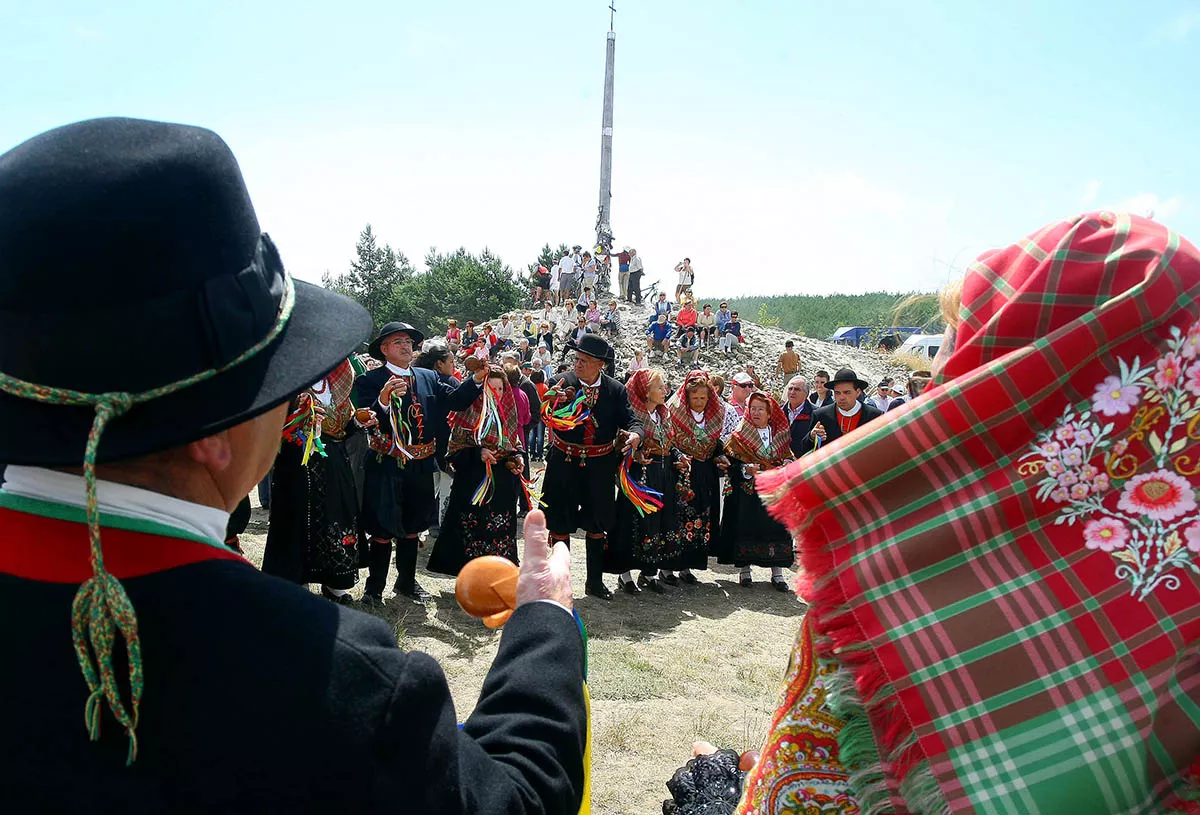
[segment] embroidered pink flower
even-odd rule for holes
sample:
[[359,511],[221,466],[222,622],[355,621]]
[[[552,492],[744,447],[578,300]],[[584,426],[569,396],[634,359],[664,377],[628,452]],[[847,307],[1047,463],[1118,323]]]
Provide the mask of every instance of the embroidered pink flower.
[[1126,525],[1117,519],[1103,518],[1087,522],[1083,529],[1085,544],[1087,548],[1110,552],[1124,548],[1130,537],[1130,533]]
[[1073,425],[1065,424],[1055,430],[1055,436],[1058,440],[1069,444],[1074,438],[1075,429]]
[[1081,468],[1079,474],[1081,479],[1085,482],[1092,482],[1099,473],[1098,469],[1091,464],[1087,464]]
[[1156,365],[1156,371],[1153,378],[1155,384],[1162,392],[1175,388],[1182,373],[1182,362],[1178,355],[1173,353],[1163,354]]
[[1069,493],[1072,500],[1079,501],[1085,499],[1089,493],[1089,486],[1083,483],[1079,483],[1072,486]]
[[1112,447],[1112,452],[1114,456],[1119,456],[1125,453],[1129,445],[1129,441],[1126,437],[1115,442]]
[[1165,522],[1196,509],[1195,493],[1189,482],[1180,476],[1164,469],[1135,476],[1125,484],[1118,505],[1119,510],[1136,515],[1143,515]]
[[1083,463],[1083,455],[1081,449],[1074,447],[1069,447],[1063,454],[1062,459],[1064,464],[1069,466],[1076,467]]
[[1076,474],[1071,471],[1066,471],[1059,475],[1057,479],[1060,486],[1068,488],[1076,484],[1079,480]]
[[1194,522],[1186,527],[1184,531],[1184,538],[1188,549],[1193,552],[1200,553],[1200,523]]
[[1181,345],[1180,350],[1180,354],[1186,359],[1194,359],[1200,356],[1200,322],[1194,322],[1190,328]]
[[1078,429],[1075,436],[1075,443],[1081,447],[1088,445],[1095,441],[1095,437],[1090,429],[1084,427]]
[[1069,498],[1069,494],[1066,488],[1058,487],[1050,493],[1050,499],[1057,503],[1065,503]]
[[1096,475],[1092,482],[1092,490],[1098,493],[1107,490],[1110,485],[1110,479],[1108,475],[1104,473]]
[[1122,385],[1120,378],[1116,376],[1109,376],[1097,387],[1092,399],[1093,409],[1099,414],[1106,416],[1129,413],[1132,408],[1140,398],[1140,388],[1135,385]]
[[1057,459],[1051,459],[1046,462],[1045,467],[1045,471],[1052,476],[1060,476],[1064,471],[1064,467],[1061,461]]
[[1193,395],[1200,396],[1200,360],[1189,366],[1185,371],[1185,382],[1184,386],[1187,391]]
[[1038,451],[1046,458],[1056,458],[1061,452],[1061,446],[1058,442],[1048,441],[1038,447]]

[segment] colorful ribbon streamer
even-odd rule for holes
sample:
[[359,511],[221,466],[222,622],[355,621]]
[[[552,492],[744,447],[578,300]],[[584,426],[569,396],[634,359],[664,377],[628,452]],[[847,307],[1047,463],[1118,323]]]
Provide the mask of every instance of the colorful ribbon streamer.
[[481,506],[488,502],[492,496],[494,485],[494,481],[491,462],[485,461],[485,473],[484,477],[476,489],[471,500],[472,505],[477,506]]
[[590,417],[591,411],[584,403],[586,394],[581,390],[572,402],[556,408],[552,405],[556,404],[560,395],[558,391],[552,389],[546,393],[542,403],[541,414],[543,422],[552,429],[558,431],[569,431],[579,426]]
[[618,482],[621,490],[642,517],[657,511],[663,507],[662,494],[633,479],[630,475],[633,457],[632,449],[625,457],[619,469]]
[[322,457],[328,457],[318,433],[319,425],[316,410],[315,403],[311,398],[307,400],[302,399],[300,405],[288,416],[283,429],[283,437],[286,441],[303,447],[301,466],[307,466],[311,456],[314,451]]

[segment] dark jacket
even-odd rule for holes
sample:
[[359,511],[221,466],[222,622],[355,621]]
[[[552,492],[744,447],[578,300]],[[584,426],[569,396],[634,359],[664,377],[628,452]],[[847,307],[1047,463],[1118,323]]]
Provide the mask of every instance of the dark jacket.
[[[47,582],[0,573],[0,612],[21,624],[4,626],[0,646],[10,670],[0,671],[0,694],[10,701],[0,733],[0,767],[6,811],[72,812],[353,813],[400,811],[415,813],[576,813],[582,796],[585,731],[582,640],[571,614],[544,602],[521,606],[508,622],[477,704],[461,730],[446,678],[434,658],[398,649],[391,623],[332,603],[237,560],[207,560],[122,580],[137,614],[145,677],[136,762],[126,768],[128,739],[104,704],[99,742],[90,742],[82,717],[87,693],[71,643],[70,613],[78,582]],[[19,530],[7,511],[0,518],[5,547],[43,548],[53,531]],[[128,700],[127,669],[118,647],[117,673]],[[146,535],[153,546],[175,546],[189,542]],[[70,532],[87,540],[83,524],[71,524]]]
[[[459,385],[450,378],[443,382],[433,370],[412,367],[423,420],[421,424],[419,443],[436,441],[450,411],[463,410],[470,406],[480,392],[480,386],[470,375]],[[356,407],[370,407],[378,413],[379,426],[371,432],[390,434],[390,420],[377,400],[383,387],[393,374],[385,365],[365,373],[355,381],[353,400]],[[433,472],[437,466],[436,458],[432,457],[424,460],[408,462],[405,467],[413,468],[414,473]],[[409,407],[412,390],[404,398],[405,407]]]
[[[813,414],[816,408],[806,399],[802,404],[801,410],[791,422],[790,427],[790,447],[793,455],[798,457],[813,450],[813,441],[809,435],[813,425]],[[785,415],[790,411],[788,405],[785,401],[782,405]]]
[[[836,404],[831,404],[824,407],[818,408],[813,411],[813,425],[819,423],[824,426],[827,434],[825,443],[831,442],[842,436],[839,424],[837,420],[837,409]],[[870,421],[883,415],[881,411],[871,403],[866,403],[861,406],[862,417],[859,421],[859,427]]]
[[[601,374],[600,387],[601,391],[592,415],[596,423],[592,444],[601,445],[615,440],[619,429],[644,436],[644,431],[631,406],[627,390],[622,383],[606,374]],[[572,399],[582,385],[574,372],[566,372],[551,379],[551,386],[568,392]],[[567,443],[576,445],[585,443],[585,429],[582,425],[568,431],[554,431],[556,435]]]

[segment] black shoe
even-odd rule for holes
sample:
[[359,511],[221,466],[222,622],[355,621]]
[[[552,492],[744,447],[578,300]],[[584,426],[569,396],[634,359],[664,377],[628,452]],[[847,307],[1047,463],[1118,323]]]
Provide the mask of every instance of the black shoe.
[[789,592],[790,588],[785,579],[781,577],[772,578],[772,585],[777,591],[784,592]]
[[419,583],[414,580],[410,584],[404,585],[397,584],[394,588],[396,594],[411,598],[415,603],[426,603],[432,600],[432,596],[425,590],[421,587]]
[[694,574],[689,571],[679,573],[679,580],[688,585],[694,585],[698,584],[698,580]]
[[329,590],[326,586],[322,585],[321,590],[321,596],[330,601],[337,604],[347,606],[352,605],[354,601],[350,594],[338,595]]
[[665,594],[667,590],[663,587],[661,579],[654,577],[648,577],[644,575],[640,575],[638,580],[639,584],[647,587],[652,591],[658,594]]
[[618,578],[618,584],[620,589],[629,594],[633,595],[637,595],[641,593],[641,590],[635,580],[626,581],[623,576]]
[[748,588],[752,586],[752,579],[748,576],[740,577],[739,584],[743,587]]
[[679,578],[671,572],[667,572],[665,573],[660,573],[660,578],[663,583],[670,586],[675,586],[679,585]]
[[382,608],[384,605],[384,601],[382,595],[377,595],[368,593],[364,593],[360,601],[363,606],[369,608]]
[[585,583],[585,594],[604,600],[612,600],[613,594],[602,582],[596,583]]

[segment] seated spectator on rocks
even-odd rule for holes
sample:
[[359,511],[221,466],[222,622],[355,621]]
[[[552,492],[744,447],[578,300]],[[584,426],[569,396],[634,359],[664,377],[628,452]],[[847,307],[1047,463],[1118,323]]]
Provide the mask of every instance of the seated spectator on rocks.
[[580,315],[574,328],[567,332],[564,338],[564,343],[560,353],[560,359],[565,358],[565,354],[570,350],[574,350],[585,335],[593,333],[587,325],[587,322],[584,316]]
[[538,345],[545,348],[552,353],[554,345],[554,341],[553,324],[544,321],[540,326],[538,339]]
[[456,319],[452,318],[448,320],[448,326],[446,336],[447,346],[452,352],[456,352],[461,346],[461,339],[462,331],[458,327]]
[[595,297],[591,288],[587,287],[582,292],[575,306],[576,310],[581,314],[585,314],[590,305],[595,301]]
[[723,336],[727,325],[732,319],[732,315],[728,307],[728,302],[721,302],[716,317],[716,323],[719,337]]
[[510,320],[509,315],[505,314],[501,318],[499,325],[495,329],[495,333],[501,346],[505,348],[511,347],[516,327],[514,323]]
[[698,314],[690,298],[685,300],[682,307],[678,313],[676,318],[676,322],[680,329],[697,326]]
[[717,334],[716,333],[717,321],[715,313],[713,313],[711,304],[706,303],[701,313],[697,315],[698,338],[702,346],[705,346],[716,341]]
[[499,339],[490,324],[485,324],[482,328],[482,333],[481,338],[485,343],[488,350],[489,356],[494,356],[499,350]]
[[655,321],[646,329],[647,341],[647,351],[652,352],[658,350],[665,355],[670,353],[670,340],[674,329],[668,321],[668,314],[660,313]]
[[731,349],[734,343],[742,341],[742,333],[741,324],[737,311],[732,311],[730,317],[730,321],[726,323],[723,331],[720,337],[720,349],[727,355],[731,353]]
[[609,300],[608,309],[601,315],[600,326],[606,333],[610,337],[616,335],[620,326],[620,316],[618,310],[616,300]]
[[699,342],[693,326],[688,326],[683,329],[683,333],[678,339],[678,348],[679,364],[681,367],[688,363],[695,365],[698,361],[699,347]]
[[519,341],[517,351],[520,362],[528,362],[532,360],[533,356],[533,351],[529,339],[522,337]]
[[588,326],[594,333],[599,332],[600,328],[601,318],[602,318],[598,303],[592,301],[584,315],[587,322]]
[[534,322],[532,314],[525,314],[523,320],[521,327],[521,335],[527,338],[532,342],[536,341],[538,333],[538,325]]
[[669,318],[672,312],[672,305],[667,299],[667,295],[665,292],[659,294],[658,299],[654,305],[655,312],[655,316],[661,315],[665,315]]
[[749,362],[744,365],[744,370],[751,378],[756,389],[761,390],[763,389],[762,382],[755,369],[754,364]]
[[555,326],[556,314],[556,307],[549,302],[544,302],[542,311],[538,315],[537,320],[540,324],[544,323],[549,325],[553,328]]
[[648,362],[645,357],[645,351],[639,348],[634,351],[634,358],[631,363],[629,369],[631,373],[639,370],[648,368]]
[[473,346],[479,338],[479,334],[476,330],[474,321],[467,320],[466,327],[461,336],[461,346],[465,348]]
[[552,350],[543,343],[539,342],[533,350],[531,361],[539,362],[544,367],[552,366]]

